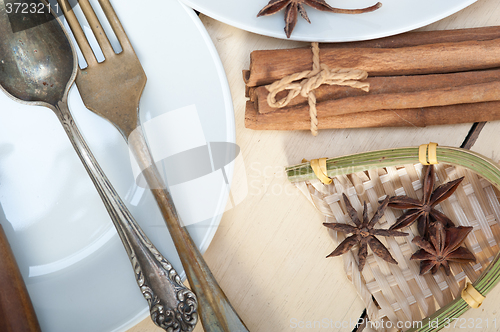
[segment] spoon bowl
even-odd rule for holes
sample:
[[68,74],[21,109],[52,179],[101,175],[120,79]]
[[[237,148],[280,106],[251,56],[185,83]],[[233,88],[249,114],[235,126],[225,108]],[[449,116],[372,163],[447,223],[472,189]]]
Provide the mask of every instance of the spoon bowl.
[[[15,100],[23,103],[35,105],[54,106],[59,102],[65,100],[69,90],[75,79],[77,70],[77,60],[67,35],[56,19],[49,19],[52,14],[45,12],[33,14],[16,14],[7,19],[0,20],[0,35],[2,36],[0,52],[0,87]],[[12,26],[21,24],[25,17],[33,19],[37,18],[41,20],[40,24],[28,29],[13,33]],[[4,8],[3,0],[0,7]],[[7,15],[4,11],[3,15]]]

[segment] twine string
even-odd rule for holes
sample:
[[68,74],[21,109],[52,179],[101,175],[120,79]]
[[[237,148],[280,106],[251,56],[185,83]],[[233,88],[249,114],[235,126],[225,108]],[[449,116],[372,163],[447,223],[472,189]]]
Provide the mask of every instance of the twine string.
[[[269,106],[275,108],[282,108],[286,106],[296,97],[300,94],[308,99],[309,111],[311,119],[311,132],[315,137],[318,132],[318,125],[315,90],[323,84],[344,86],[348,86],[369,92],[369,83],[360,81],[367,78],[368,74],[366,71],[357,69],[337,68],[331,69],[325,64],[320,64],[319,49],[319,45],[316,41],[312,43],[313,63],[312,70],[304,71],[287,76],[265,87],[269,92],[267,100]],[[288,90],[287,95],[279,100],[276,100],[277,93]]]

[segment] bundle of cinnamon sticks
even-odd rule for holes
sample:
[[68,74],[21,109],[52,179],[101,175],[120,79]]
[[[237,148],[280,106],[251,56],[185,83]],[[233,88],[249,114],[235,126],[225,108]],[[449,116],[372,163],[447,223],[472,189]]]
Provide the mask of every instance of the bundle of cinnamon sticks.
[[[320,44],[320,62],[332,68],[345,68],[366,70],[369,75],[366,81],[371,86],[368,92],[349,87],[332,85],[322,85],[315,90],[318,125],[318,129],[337,128],[412,126],[420,127],[435,125],[489,121],[500,119],[500,26],[442,31],[412,32],[376,40],[350,43]],[[245,124],[247,128],[262,130],[306,130],[310,128],[309,104],[306,98],[298,95],[284,108],[273,108],[267,103],[268,90],[266,86],[288,75],[312,69],[312,54],[309,48],[255,51],[250,54],[250,69],[243,72],[247,98]],[[287,91],[282,91],[276,97],[281,98]]]

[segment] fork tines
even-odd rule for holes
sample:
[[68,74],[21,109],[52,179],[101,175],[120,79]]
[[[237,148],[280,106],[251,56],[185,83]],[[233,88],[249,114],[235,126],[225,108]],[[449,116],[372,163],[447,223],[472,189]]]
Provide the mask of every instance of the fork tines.
[[[64,14],[77,43],[88,65],[88,66],[97,65],[97,60],[93,51],[78,20],[69,3],[68,0],[57,0]],[[79,0],[78,2],[82,11],[85,16],[98,43],[102,51],[105,58],[113,57],[116,54],[92,6],[88,0]],[[108,0],[99,0],[99,4],[115,34],[124,52],[133,50],[129,40],[113,8]]]

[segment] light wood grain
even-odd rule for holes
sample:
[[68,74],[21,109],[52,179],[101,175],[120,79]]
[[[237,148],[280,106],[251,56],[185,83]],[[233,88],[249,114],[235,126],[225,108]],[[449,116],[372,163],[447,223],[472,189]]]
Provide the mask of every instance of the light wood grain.
[[[313,331],[349,331],[353,328],[337,328],[334,324],[355,322],[364,309],[353,287],[345,276],[341,259],[325,258],[333,249],[328,233],[322,225],[322,217],[302,195],[285,178],[282,167],[300,162],[302,158],[330,157],[383,148],[413,146],[434,141],[441,145],[460,146],[470,128],[470,124],[421,128],[397,128],[322,130],[316,138],[306,131],[286,132],[249,130],[244,127],[245,92],[241,71],[249,67],[249,55],[252,50],[299,47],[307,44],[260,36],[234,28],[202,15],[202,20],[216,47],[224,66],[231,90],[235,112],[237,144],[241,147],[247,178],[234,179],[233,191],[246,184],[249,192],[243,202],[225,213],[218,230],[204,257],[224,291],[251,331],[258,332],[306,330]],[[500,24],[500,3],[496,0],[481,0],[459,13],[425,28],[429,30],[465,27],[473,27]],[[486,155],[500,160],[500,122],[487,124],[474,147]],[[500,291],[497,287],[480,309],[467,312],[464,318],[481,318],[485,327],[485,318],[490,317],[490,326],[480,331],[496,331],[500,325],[500,319],[494,327],[491,320],[500,309],[494,298]],[[147,318],[127,332],[146,332],[161,331]],[[293,328],[295,323],[315,322],[327,323],[328,327],[305,329]],[[200,323],[194,331],[203,331]],[[447,331],[464,331],[458,328]]]

